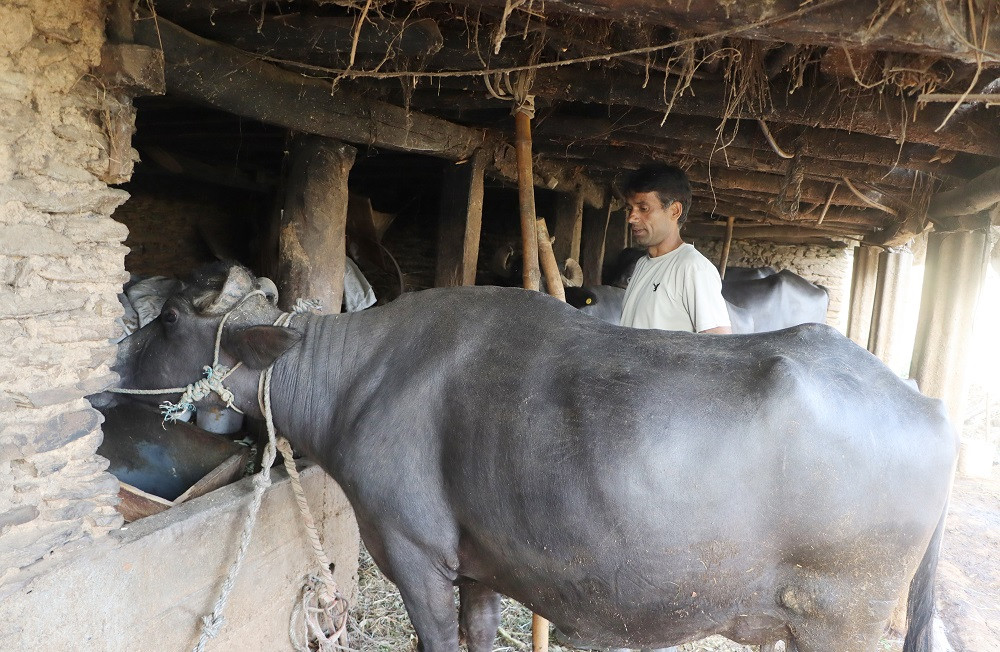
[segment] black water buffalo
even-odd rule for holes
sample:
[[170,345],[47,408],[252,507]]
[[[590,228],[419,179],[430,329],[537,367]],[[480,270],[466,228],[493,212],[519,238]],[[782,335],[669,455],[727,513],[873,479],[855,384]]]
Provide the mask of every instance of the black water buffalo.
[[774,274],[756,278],[731,279],[728,273],[722,284],[722,294],[726,301],[747,311],[752,318],[755,332],[777,330],[804,323],[825,323],[830,296],[824,287],[814,284],[789,270],[782,270]]
[[[583,313],[615,325],[619,325],[621,317],[625,290],[616,286],[603,285],[599,286],[568,287],[564,289],[567,303],[578,309]],[[753,318],[748,310],[735,305],[726,301],[726,306],[730,317],[732,333],[737,334],[747,334],[755,332]]]
[[[410,293],[385,306],[350,314],[296,316],[289,328],[272,326],[280,312],[254,289],[256,280],[242,267],[207,273],[165,304],[160,317],[123,342],[117,367],[125,388],[163,388],[194,381],[211,358],[217,328],[228,313],[221,336],[224,363],[244,362],[227,381],[240,408],[257,417],[258,371],[273,363],[274,422],[301,452],[316,460],[342,487],[354,508],[364,541],[378,565],[398,587],[424,652],[456,652],[462,626],[472,652],[490,651],[499,618],[499,593],[515,598],[575,637],[634,648],[670,645],[718,633],[748,645],[785,639],[798,652],[874,651],[902,587],[910,580],[911,618],[905,650],[928,651],[934,574],[957,444],[941,403],[918,394],[874,357],[825,325],[809,325],[756,336],[710,336],[615,327],[541,294],[512,288],[461,287]],[[458,585],[462,606],[456,615],[452,589]]]

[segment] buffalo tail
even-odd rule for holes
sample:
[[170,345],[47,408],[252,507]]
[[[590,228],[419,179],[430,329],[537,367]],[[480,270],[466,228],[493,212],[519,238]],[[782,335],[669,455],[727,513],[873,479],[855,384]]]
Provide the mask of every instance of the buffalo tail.
[[919,566],[910,584],[907,603],[907,629],[902,652],[933,652],[933,624],[935,609],[935,599],[934,582],[941,549],[947,511],[947,501],[945,507]]

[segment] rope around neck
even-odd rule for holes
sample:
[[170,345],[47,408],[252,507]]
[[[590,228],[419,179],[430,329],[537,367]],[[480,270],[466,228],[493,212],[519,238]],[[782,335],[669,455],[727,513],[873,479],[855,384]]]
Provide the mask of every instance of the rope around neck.
[[[302,487],[290,444],[286,438],[277,436],[271,406],[271,380],[273,369],[272,364],[261,375],[258,382],[258,402],[267,426],[268,440],[264,450],[261,470],[254,478],[254,492],[245,522],[237,555],[230,567],[212,613],[203,617],[203,630],[193,652],[203,652],[208,641],[219,633],[224,621],[223,612],[247,552],[264,491],[271,485],[270,470],[276,457],[276,449],[281,450],[310,543],[319,567],[319,574],[310,574],[307,578],[299,599],[292,612],[289,635],[296,652],[311,652],[310,641],[315,641],[320,652],[332,652],[346,629],[348,608],[348,602],[339,592],[330,570],[330,563],[325,553]],[[284,313],[273,323],[277,326],[288,326],[295,315],[320,308],[318,302],[298,299],[292,313]]]

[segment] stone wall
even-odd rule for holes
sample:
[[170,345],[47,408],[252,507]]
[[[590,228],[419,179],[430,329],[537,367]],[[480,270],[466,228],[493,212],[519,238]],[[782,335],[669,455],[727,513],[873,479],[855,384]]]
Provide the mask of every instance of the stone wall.
[[[830,302],[826,323],[846,333],[846,326],[850,285],[853,262],[853,247],[835,248],[813,245],[785,245],[753,241],[739,241],[733,240],[727,265],[748,267],[771,266],[778,270],[788,269],[817,284],[825,286],[829,290]],[[720,260],[722,245],[720,240],[693,239],[692,243],[714,263]]]
[[0,340],[6,344],[7,357],[0,369],[0,590],[9,591],[30,577],[72,556],[67,553],[92,544],[122,523],[114,508],[118,484],[95,451],[101,440],[100,416],[83,397],[113,382],[108,365],[115,351],[108,341],[121,308],[115,296],[123,282],[126,228],[109,217],[128,195],[107,185],[111,168],[119,175],[130,173],[131,157],[127,150],[109,155],[108,123],[114,118],[128,130],[130,107],[114,99],[90,71],[98,64],[104,36],[104,5],[98,0],[12,0],[0,4],[0,193]]

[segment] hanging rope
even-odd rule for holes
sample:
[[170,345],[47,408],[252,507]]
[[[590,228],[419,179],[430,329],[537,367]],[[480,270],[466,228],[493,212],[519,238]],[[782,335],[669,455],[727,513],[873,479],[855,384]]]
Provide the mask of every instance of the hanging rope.
[[[320,652],[332,652],[346,629],[348,608],[348,602],[339,592],[330,570],[330,563],[324,551],[295,466],[290,443],[284,437],[278,438],[274,424],[271,399],[272,364],[260,375],[258,383],[258,402],[267,427],[268,440],[265,446],[261,470],[254,480],[254,493],[244,526],[237,555],[230,567],[222,589],[210,615],[203,617],[203,631],[193,652],[203,652],[208,641],[217,635],[224,621],[223,612],[246,554],[264,491],[271,485],[270,470],[276,457],[276,450],[281,450],[312,550],[319,566],[319,575],[308,575],[299,601],[293,609],[289,630],[289,634],[296,652],[311,652],[310,642],[315,641]],[[320,308],[318,301],[298,299],[292,313],[284,313],[274,322],[275,326],[287,327],[295,315]]]
[[802,163],[802,147],[797,145],[795,152],[792,157],[778,193],[774,201],[776,207],[782,214],[794,218],[799,216],[801,203],[802,185],[804,178],[804,167]]
[[[263,451],[262,468],[253,480],[253,491],[236,556],[229,568],[211,613],[202,618],[202,631],[193,652],[203,652],[208,642],[217,636],[224,623],[223,613],[247,553],[264,492],[272,483],[270,471],[276,458],[276,450],[281,450],[310,545],[319,566],[319,572],[308,576],[292,614],[289,633],[296,652],[311,652],[313,640],[320,652],[332,652],[346,629],[348,606],[346,599],[339,593],[330,569],[331,564],[324,551],[295,466],[292,447],[286,438],[277,438],[270,401],[270,386],[273,369],[273,364],[261,373],[258,383],[258,402],[267,426],[268,439]],[[205,377],[184,387],[149,390],[133,389],[111,389],[116,393],[142,395],[182,393],[178,403],[164,402],[161,406],[165,422],[178,420],[186,412],[194,410],[194,403],[207,397],[213,392],[218,393],[228,407],[242,413],[234,404],[235,395],[222,384],[243,363],[238,363],[230,369],[219,363],[222,333],[225,324],[233,313],[253,295],[267,296],[262,290],[252,290],[224,315],[217,328],[213,353],[213,365],[204,367]],[[287,327],[295,315],[320,309],[319,301],[298,299],[292,312],[281,314],[273,325]]]

